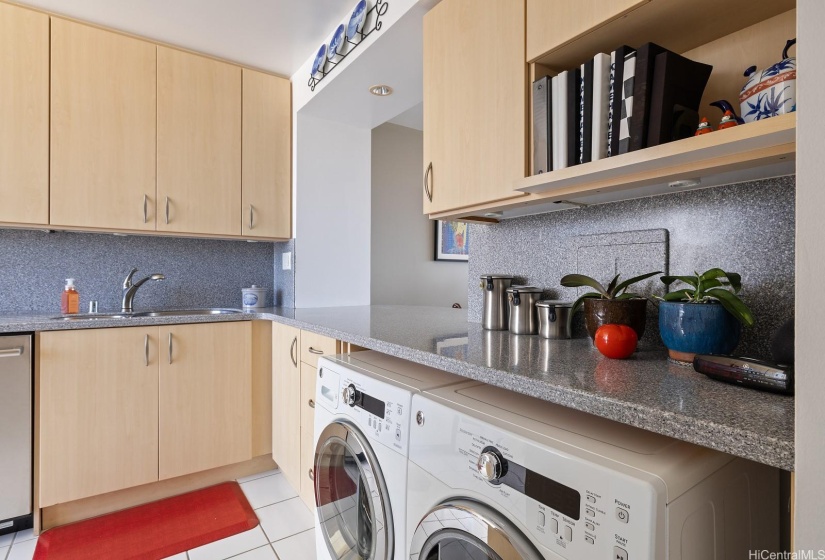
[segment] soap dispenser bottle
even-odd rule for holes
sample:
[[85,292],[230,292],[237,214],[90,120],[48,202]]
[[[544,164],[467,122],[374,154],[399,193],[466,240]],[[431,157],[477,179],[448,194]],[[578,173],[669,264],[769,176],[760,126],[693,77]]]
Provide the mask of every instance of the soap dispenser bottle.
[[75,280],[69,277],[66,281],[65,287],[61,297],[61,312],[64,314],[75,314],[79,313],[79,294],[74,284]]

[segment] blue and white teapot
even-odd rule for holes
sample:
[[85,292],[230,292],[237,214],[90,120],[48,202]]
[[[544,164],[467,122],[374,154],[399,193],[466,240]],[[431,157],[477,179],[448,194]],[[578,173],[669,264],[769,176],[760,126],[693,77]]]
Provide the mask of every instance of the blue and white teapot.
[[750,66],[743,75],[749,78],[743,87],[739,96],[741,111],[741,115],[745,122],[751,122],[795,111],[796,107],[796,57],[788,57],[788,49],[796,43],[796,38],[787,41],[782,54],[783,59],[766,69],[759,72],[755,66]]

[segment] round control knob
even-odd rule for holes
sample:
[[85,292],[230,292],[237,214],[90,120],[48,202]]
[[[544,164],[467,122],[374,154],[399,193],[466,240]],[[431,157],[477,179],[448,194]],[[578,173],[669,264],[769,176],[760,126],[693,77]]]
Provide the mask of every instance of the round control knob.
[[352,407],[354,407],[357,401],[358,392],[356,388],[353,384],[351,384],[344,388],[342,392],[342,396],[344,403]]
[[495,449],[487,448],[480,454],[476,464],[477,472],[486,480],[491,482],[499,479],[506,473],[506,462],[500,454]]

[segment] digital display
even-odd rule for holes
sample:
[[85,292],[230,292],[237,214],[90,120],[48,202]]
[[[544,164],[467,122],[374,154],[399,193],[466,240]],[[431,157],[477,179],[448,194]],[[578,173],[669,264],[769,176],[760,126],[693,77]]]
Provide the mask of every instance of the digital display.
[[572,519],[579,520],[580,516],[581,495],[578,491],[527,469],[524,487],[524,493],[528,496]]
[[365,393],[361,393],[361,401],[359,406],[368,412],[378,417],[383,420],[385,417],[385,410],[386,406],[384,401],[380,400]]

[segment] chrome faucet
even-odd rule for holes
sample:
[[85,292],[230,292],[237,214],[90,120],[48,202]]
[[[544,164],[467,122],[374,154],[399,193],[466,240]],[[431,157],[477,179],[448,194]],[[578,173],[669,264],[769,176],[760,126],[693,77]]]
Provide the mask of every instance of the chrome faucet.
[[151,280],[159,281],[165,279],[165,275],[156,273],[142,279],[133,283],[132,279],[134,275],[138,270],[137,268],[133,268],[124,280],[122,288],[122,313],[131,313],[133,310],[133,299],[139,287],[143,285],[146,281]]

